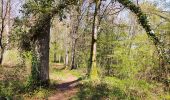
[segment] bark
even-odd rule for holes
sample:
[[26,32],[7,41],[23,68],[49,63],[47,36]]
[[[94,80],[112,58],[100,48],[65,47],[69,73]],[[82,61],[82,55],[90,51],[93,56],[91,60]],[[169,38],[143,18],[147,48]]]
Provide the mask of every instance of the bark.
[[73,43],[72,50],[72,57],[71,70],[78,68],[77,67],[75,63],[75,61],[76,53],[75,55],[76,47],[77,40],[76,39]]
[[72,16],[76,15],[76,18],[73,17],[73,21],[72,24],[73,22],[72,29],[73,27],[72,34],[72,50],[71,65],[71,70],[72,70],[77,68],[75,59],[76,57],[76,47],[77,41],[79,37],[78,34],[79,36],[78,32],[80,23],[82,17],[80,7],[81,3],[79,2],[78,1],[78,5],[74,7],[73,6],[73,11],[71,15],[74,15]]
[[[0,54],[0,64],[2,64],[3,56],[4,50],[2,42],[2,35],[4,31],[4,23],[3,14],[1,16],[2,24],[1,22],[1,27],[0,40],[0,49],[1,47]],[[3,8],[1,9],[1,13],[3,13]],[[3,0],[2,0],[1,5],[2,3],[2,7],[3,5]]]
[[[0,50],[1,48],[0,53],[0,64],[2,64],[4,51],[4,46],[2,40],[5,26],[5,20],[7,13],[7,8],[8,10],[7,4],[8,6],[8,1],[6,6],[4,4],[4,2],[5,1],[1,0],[1,17],[0,15],[1,19],[1,24],[0,37]],[[5,9],[4,10],[4,6],[7,7]]]
[[11,26],[10,21],[10,16],[11,12],[10,14],[11,10],[11,6],[10,6],[11,4],[11,0],[8,0],[7,9],[7,17],[6,15],[7,19],[6,17],[7,21],[6,28],[6,35],[7,35],[6,39],[7,37],[6,42],[6,48],[4,49],[8,49],[9,47],[9,43],[10,29],[10,24]]
[[34,28],[32,28],[32,32],[34,33],[33,38],[32,38],[34,42],[33,47],[34,47],[33,52],[34,55],[33,56],[32,63],[33,61],[32,66],[32,77],[34,81],[35,85],[46,86],[50,85],[49,84],[49,49],[50,35],[51,19],[51,18],[50,14],[42,14],[36,24]]
[[59,64],[61,61],[61,56],[59,54],[58,59]]
[[32,81],[33,85],[49,86],[49,50],[50,34],[51,20],[54,16],[55,14],[59,13],[59,11],[67,7],[67,6],[73,4],[71,3],[67,3],[67,1],[63,7],[63,4],[57,7],[58,8],[51,9],[51,11],[45,12],[40,12],[39,15],[39,19],[37,20],[35,25],[30,29],[30,33],[32,33],[32,35],[30,36],[33,42],[33,50],[32,67],[32,72],[31,77],[32,75]]
[[68,67],[68,63],[69,59],[68,60],[69,56],[69,52],[67,47],[66,49],[65,56],[65,68]]
[[89,74],[91,78],[97,78],[98,77],[97,70],[96,54],[97,52],[97,40],[98,30],[99,20],[98,15],[98,11],[100,8],[101,1],[99,0],[94,3],[96,3],[94,15],[93,22],[92,31],[92,35],[91,50],[90,61],[90,65],[88,69],[88,74]]
[[0,37],[0,47],[1,49],[0,54],[1,52],[0,57],[0,64],[2,65],[3,58],[4,52],[4,48],[2,43],[2,39]]
[[54,43],[54,63],[58,62],[57,61],[57,55],[56,51],[57,49],[56,44],[56,40]]
[[58,53],[54,52],[54,63],[58,62],[57,61],[57,54]]

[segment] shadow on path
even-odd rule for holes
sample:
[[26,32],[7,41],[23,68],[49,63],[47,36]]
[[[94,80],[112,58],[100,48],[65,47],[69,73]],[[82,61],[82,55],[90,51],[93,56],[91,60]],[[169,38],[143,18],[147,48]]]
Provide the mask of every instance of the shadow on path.
[[67,81],[63,81],[62,83],[54,85],[54,87],[57,91],[55,94],[48,98],[48,100],[68,100],[75,96],[77,94],[78,90],[79,81],[83,80],[81,78],[77,79],[72,78],[72,76],[71,76],[69,77],[68,77]]
[[59,84],[56,85],[56,89],[62,91],[68,90],[74,88],[76,88],[78,86],[78,82],[82,80],[80,77],[79,79],[69,82],[67,82]]

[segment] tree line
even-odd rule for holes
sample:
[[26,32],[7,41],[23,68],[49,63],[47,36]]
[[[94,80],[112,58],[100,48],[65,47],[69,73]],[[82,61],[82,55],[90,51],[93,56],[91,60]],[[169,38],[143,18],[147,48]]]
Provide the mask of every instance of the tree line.
[[[56,62],[57,58],[57,54],[56,49],[63,43],[57,44],[57,41],[61,40],[64,44],[64,52],[60,51],[59,62],[61,61],[61,56],[65,64],[65,67],[69,67],[71,70],[76,69],[81,65],[84,60],[87,71],[87,76],[91,79],[95,80],[99,78],[99,64],[105,66],[106,66],[108,76],[111,73],[112,69],[110,65],[117,64],[123,61],[114,59],[114,54],[112,50],[115,46],[122,46],[118,44],[117,45],[116,40],[121,41],[126,38],[126,34],[121,33],[119,37],[111,33],[116,30],[118,34],[122,31],[127,31],[130,26],[129,35],[130,39],[133,39],[135,32],[136,27],[141,28],[142,27],[150,40],[152,45],[153,44],[160,61],[160,66],[157,70],[161,69],[159,78],[156,80],[159,80],[169,88],[169,62],[169,50],[168,45],[165,45],[164,41],[168,44],[168,39],[166,39],[162,42],[162,39],[157,32],[150,23],[149,15],[139,6],[139,1],[135,2],[128,0],[113,0],[109,1],[105,0],[27,0],[23,6],[21,11],[23,15],[19,18],[15,18],[14,23],[14,27],[16,31],[14,31],[13,34],[17,31],[20,34],[16,37],[19,37],[19,43],[14,45],[19,45],[19,48],[21,48],[21,52],[31,51],[32,58],[31,59],[32,66],[31,69],[31,80],[32,86],[48,86],[50,82],[49,73],[50,51],[50,45],[52,45],[54,49],[52,50],[54,55],[52,55],[54,59],[53,61]],[[10,0],[8,0],[4,5],[4,0],[1,0],[1,34],[0,38],[1,54],[0,63],[2,63],[4,51],[7,49],[11,48],[9,38],[10,40],[10,30]],[[136,19],[140,25],[129,26],[124,24],[115,25],[117,24],[112,24],[115,17],[119,13],[124,9],[128,9],[132,13],[134,14]],[[50,36],[51,30],[56,20],[58,24],[61,22],[65,26],[63,30],[70,34],[65,35],[63,40],[55,38],[60,35],[64,35],[64,31],[60,31],[60,23],[56,31],[61,34],[53,34],[54,39],[50,41]],[[164,19],[165,21],[169,22],[169,17],[167,17],[168,13],[163,15],[160,11],[155,10],[154,14]],[[132,49],[136,46],[130,40],[126,42],[130,48],[126,55],[130,55]],[[6,33],[6,42],[3,41],[3,35],[5,26],[7,28]],[[71,57],[68,55],[71,51]],[[147,58],[148,61],[153,58]],[[107,55],[107,58],[102,56]],[[100,62],[105,59],[105,62]],[[70,64],[68,63],[70,58]],[[97,54],[100,53],[100,55]]]

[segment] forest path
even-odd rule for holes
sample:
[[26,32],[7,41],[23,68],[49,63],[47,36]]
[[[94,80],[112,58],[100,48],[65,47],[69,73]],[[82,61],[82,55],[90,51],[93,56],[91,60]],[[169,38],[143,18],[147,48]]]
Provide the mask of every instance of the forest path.
[[64,70],[62,66],[56,66],[56,69],[62,71],[64,75],[59,76],[57,75],[51,75],[51,78],[54,80],[58,81],[58,83],[55,87],[57,91],[51,96],[47,99],[49,100],[68,100],[75,96],[76,96],[76,95],[78,91],[78,86],[80,79],[77,79],[79,78],[75,76],[70,73],[69,70]]

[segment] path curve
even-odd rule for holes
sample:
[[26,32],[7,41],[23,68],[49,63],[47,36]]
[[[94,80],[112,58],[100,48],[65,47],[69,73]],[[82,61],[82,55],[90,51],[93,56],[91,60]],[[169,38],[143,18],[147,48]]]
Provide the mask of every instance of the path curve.
[[76,95],[78,91],[78,86],[77,88],[78,83],[80,80],[76,77],[71,74],[69,74],[68,77],[62,80],[61,81],[60,83],[56,85],[57,92],[55,94],[48,98],[48,100],[68,100],[75,96]]

